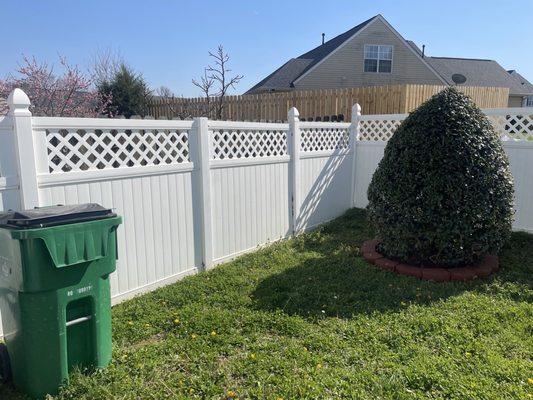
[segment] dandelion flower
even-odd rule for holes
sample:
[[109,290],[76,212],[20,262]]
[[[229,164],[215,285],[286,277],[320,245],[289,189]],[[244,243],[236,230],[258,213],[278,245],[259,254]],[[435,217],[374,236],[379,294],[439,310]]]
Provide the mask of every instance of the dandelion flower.
[[191,337],[193,340],[197,338],[197,335],[193,333],[191,336]]
[[322,364],[320,363],[319,362],[316,366],[316,369],[321,369],[322,368]]
[[473,354],[469,352],[465,352],[465,356],[467,357],[471,357],[472,355]]
[[128,321],[128,325],[130,325],[130,326],[134,324],[133,321]]
[[216,336],[217,334],[217,332],[216,331],[212,331],[210,334],[212,335],[210,336]]
[[308,350],[308,348],[304,346],[303,348],[304,352],[307,352]]
[[180,321],[177,317],[174,321],[174,322],[176,325],[180,323]]
[[257,356],[253,353],[251,353],[250,356],[251,359],[255,359],[256,357]]
[[528,378],[528,382],[529,384],[533,384],[533,378]]
[[232,398],[236,397],[236,393],[235,392],[230,390],[230,391],[227,392],[227,396],[231,398]]

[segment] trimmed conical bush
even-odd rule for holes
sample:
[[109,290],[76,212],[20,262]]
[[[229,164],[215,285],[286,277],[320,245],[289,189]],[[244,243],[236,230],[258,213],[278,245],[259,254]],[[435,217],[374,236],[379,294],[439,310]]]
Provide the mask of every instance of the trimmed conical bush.
[[498,136],[482,111],[466,96],[453,88],[448,88],[431,98],[406,118],[386,145],[383,158],[374,174],[368,190],[368,204],[369,217],[382,241],[378,250],[390,258],[421,265],[459,266],[474,262],[484,255],[498,252],[510,234],[513,217],[513,204],[514,190],[508,160]]

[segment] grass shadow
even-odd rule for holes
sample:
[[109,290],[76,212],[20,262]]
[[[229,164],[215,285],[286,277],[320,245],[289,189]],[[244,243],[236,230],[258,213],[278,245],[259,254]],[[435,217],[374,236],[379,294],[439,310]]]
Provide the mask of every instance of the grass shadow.
[[311,256],[296,266],[270,276],[259,282],[253,295],[255,308],[266,310],[281,310],[290,315],[299,315],[308,319],[315,319],[320,316],[348,318],[358,314],[367,314],[399,311],[409,305],[416,304],[424,306],[458,295],[466,291],[506,296],[518,301],[533,301],[531,293],[533,249],[533,235],[522,233],[513,233],[512,238],[501,253],[501,271],[493,276],[468,282],[448,282],[438,283],[419,280],[379,269],[363,260],[359,251],[359,247],[363,241],[373,237],[373,231],[368,227],[364,210],[353,209],[335,221],[298,238],[294,242],[295,250],[309,253]]

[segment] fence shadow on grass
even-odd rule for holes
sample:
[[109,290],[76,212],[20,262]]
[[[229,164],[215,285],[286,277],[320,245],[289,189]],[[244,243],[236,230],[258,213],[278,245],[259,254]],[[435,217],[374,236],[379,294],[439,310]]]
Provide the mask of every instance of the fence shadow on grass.
[[466,291],[477,293],[497,294],[499,290],[505,291],[505,296],[512,296],[513,290],[509,290],[507,283],[514,283],[513,288],[523,288],[522,293],[516,293],[516,300],[533,302],[532,287],[533,265],[533,235],[514,233],[511,240],[502,253],[502,270],[493,276],[468,282],[455,282],[435,283],[398,275],[366,263],[359,254],[358,247],[365,239],[372,237],[372,233],[361,220],[357,221],[353,214],[365,212],[361,210],[351,210],[346,216],[311,233],[297,238],[295,244],[299,249],[316,254],[299,265],[276,275],[270,276],[259,283],[253,294],[254,308],[266,310],[281,310],[290,315],[299,315],[306,319],[315,320],[322,317],[332,317],[347,318],[360,314],[371,314],[377,312],[393,312],[401,310],[410,304],[427,305],[458,295]]

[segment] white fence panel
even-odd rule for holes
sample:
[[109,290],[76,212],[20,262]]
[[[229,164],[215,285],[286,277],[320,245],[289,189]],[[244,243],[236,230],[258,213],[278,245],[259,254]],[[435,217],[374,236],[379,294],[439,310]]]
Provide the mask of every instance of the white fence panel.
[[349,123],[319,123],[301,122],[299,127],[301,135],[299,156],[300,160],[298,181],[299,200],[298,228],[302,230],[308,229],[332,219],[340,215],[353,206],[352,201],[351,185],[353,165],[352,150],[350,144]]
[[280,161],[266,164],[248,165],[219,165],[213,168],[211,173],[212,191],[213,244],[213,257],[215,263],[219,262],[255,248],[260,245],[289,236],[289,209],[288,194],[289,190],[288,175],[288,162]]
[[388,142],[380,141],[358,141],[356,149],[355,186],[355,207],[364,208],[368,205],[367,190],[373,175],[377,167],[383,156],[385,147]]
[[123,223],[118,230],[118,255],[117,270],[111,277],[112,297],[115,302],[151,288],[176,280],[180,277],[196,271],[200,262],[199,247],[194,244],[199,241],[193,206],[193,194],[192,171],[169,174],[142,176],[87,183],[75,183],[57,184],[41,187],[40,192],[42,205],[71,204],[94,202],[113,209],[123,217]]
[[123,223],[118,230],[118,249],[119,259],[116,273],[111,275],[112,298],[114,302],[174,281],[185,275],[196,271],[201,264],[200,247],[195,244],[201,242],[198,230],[200,226],[193,199],[195,195],[194,178],[194,166],[189,147],[189,135],[192,129],[192,122],[167,121],[52,118],[33,118],[33,128],[36,133],[36,152],[47,157],[41,157],[37,165],[38,171],[39,200],[40,206],[94,202],[113,209],[123,217]]
[[301,192],[301,202],[299,218],[299,226],[302,230],[306,230],[339,216],[352,207],[352,196],[350,183],[352,178],[352,158],[350,153],[349,155],[333,155],[326,157],[303,156],[301,162],[299,187]]
[[273,124],[209,121],[210,149],[211,215],[212,220],[213,262],[217,263],[255,248],[260,245],[289,236],[290,215],[289,210],[289,162],[287,133],[288,129],[287,124]]
[[514,230],[521,230],[533,233],[533,211],[531,206],[533,197],[533,142],[519,142],[505,141],[503,146],[508,156],[514,180],[515,192],[515,220],[513,226]]

